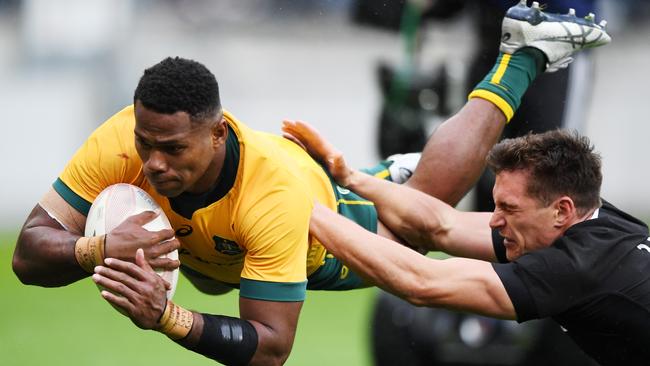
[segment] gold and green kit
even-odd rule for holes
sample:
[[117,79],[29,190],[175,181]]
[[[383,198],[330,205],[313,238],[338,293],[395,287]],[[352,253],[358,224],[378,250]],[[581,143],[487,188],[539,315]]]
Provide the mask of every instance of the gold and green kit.
[[174,198],[163,197],[152,188],[143,174],[142,163],[135,149],[134,130],[135,123],[133,106],[128,106],[110,118],[94,131],[72,158],[54,184],[54,189],[76,210],[86,215],[96,196],[105,188],[115,183],[127,183],[140,187],[149,193],[164,210],[181,244],[179,254],[184,272],[207,277],[240,289],[240,296],[268,301],[303,301],[307,288],[339,290],[365,286],[364,282],[330,255],[318,241],[308,233],[310,215],[315,201],[341,213],[368,229],[377,232],[377,215],[373,204],[336,185],[320,165],[296,144],[279,136],[252,130],[224,110],[229,132],[226,144],[226,156],[218,184],[213,190],[201,195],[183,194]]

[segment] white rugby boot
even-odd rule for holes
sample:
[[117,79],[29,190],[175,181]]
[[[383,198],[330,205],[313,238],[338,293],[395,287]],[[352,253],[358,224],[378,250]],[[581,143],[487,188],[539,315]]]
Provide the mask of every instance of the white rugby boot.
[[388,168],[392,181],[399,184],[403,184],[410,178],[414,171],[421,157],[421,153],[408,153],[404,154],[395,154],[388,157],[385,161],[392,162]]
[[592,12],[583,18],[576,17],[574,9],[569,9],[568,14],[554,14],[546,13],[541,10],[538,2],[533,2],[531,7],[527,6],[527,0],[521,0],[520,3],[508,9],[502,24],[502,37],[500,47],[501,52],[511,54],[524,47],[533,47],[542,51],[548,59],[546,72],[553,72],[565,67],[573,60],[572,54],[583,49],[601,46],[610,42],[611,38],[605,30],[606,20],[602,20],[599,24],[595,24],[595,16]]

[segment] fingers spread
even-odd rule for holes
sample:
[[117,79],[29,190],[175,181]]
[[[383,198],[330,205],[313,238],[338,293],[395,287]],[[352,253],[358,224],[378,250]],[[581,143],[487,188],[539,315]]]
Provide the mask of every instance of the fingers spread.
[[159,255],[162,255],[167,254],[175,250],[179,249],[181,245],[179,240],[175,238],[173,238],[161,242],[156,246],[156,250],[159,251]]
[[287,132],[284,132],[282,136],[286,139],[290,140],[291,141],[301,147],[303,150],[308,151],[304,144],[297,138],[291,134]]
[[142,226],[148,223],[153,220],[160,214],[159,212],[151,211],[144,211],[142,212],[132,216],[127,219],[136,224],[140,226]]
[[282,123],[282,130],[285,131],[289,132],[293,130],[295,130],[296,121],[287,119],[284,119]]
[[[157,256],[168,253],[180,247],[180,242],[176,240],[174,234],[175,234],[174,230],[170,229],[162,229],[162,230],[150,232],[151,236],[147,250],[147,255]],[[165,247],[160,247],[160,243],[170,243]]]

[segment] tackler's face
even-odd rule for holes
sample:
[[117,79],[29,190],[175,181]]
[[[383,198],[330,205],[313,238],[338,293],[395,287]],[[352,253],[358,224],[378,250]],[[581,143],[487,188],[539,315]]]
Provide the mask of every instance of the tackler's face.
[[555,226],[557,212],[553,205],[546,206],[538,199],[530,196],[527,191],[527,185],[530,178],[528,171],[502,171],[497,175],[493,193],[495,204],[495,210],[490,221],[490,226],[498,231],[500,235],[504,237],[504,244],[508,260],[512,261],[529,252],[550,246],[560,233]]
[[202,123],[192,122],[188,113],[184,112],[177,112],[173,114],[163,114],[152,111],[143,106],[138,100],[135,105],[135,146],[143,164],[143,172],[148,181],[157,192],[168,197],[174,197],[184,192],[202,193],[213,187],[216,182],[223,163],[223,143],[226,137],[215,135],[217,121],[211,122],[207,121]]

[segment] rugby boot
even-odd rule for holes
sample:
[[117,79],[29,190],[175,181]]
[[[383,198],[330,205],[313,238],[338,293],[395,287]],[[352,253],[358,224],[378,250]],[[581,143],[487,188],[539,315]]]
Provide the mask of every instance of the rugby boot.
[[557,14],[545,13],[540,7],[538,2],[533,2],[531,7],[527,6],[526,0],[521,0],[518,4],[510,8],[505,15],[502,25],[502,36],[499,50],[504,53],[511,54],[524,47],[533,47],[539,49],[545,54],[547,59],[546,72],[553,72],[565,67],[573,60],[572,55],[583,49],[598,47],[611,42],[611,38],[605,30],[606,21],[601,21],[598,25],[595,21],[595,16],[592,12],[583,18],[576,16],[574,9],[569,9],[568,14]]

